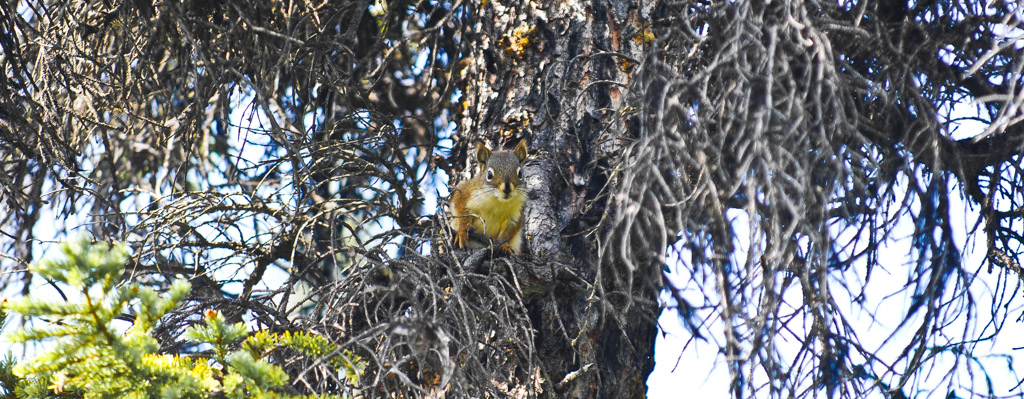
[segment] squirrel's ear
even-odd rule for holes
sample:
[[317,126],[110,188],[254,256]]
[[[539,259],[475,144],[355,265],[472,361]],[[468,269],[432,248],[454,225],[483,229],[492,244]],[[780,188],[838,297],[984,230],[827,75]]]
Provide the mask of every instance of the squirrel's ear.
[[524,162],[527,156],[527,149],[526,138],[522,138],[512,151],[519,159],[521,163]]
[[487,162],[491,155],[491,152],[482,141],[477,141],[476,146],[476,155],[479,162],[481,166],[486,165]]

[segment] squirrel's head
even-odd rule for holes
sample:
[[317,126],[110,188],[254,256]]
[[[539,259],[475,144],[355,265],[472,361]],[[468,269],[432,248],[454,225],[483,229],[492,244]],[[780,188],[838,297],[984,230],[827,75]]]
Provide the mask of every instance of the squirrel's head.
[[522,167],[527,155],[526,139],[521,139],[512,151],[501,150],[493,153],[481,142],[477,142],[477,159],[483,167],[482,176],[485,183],[493,186],[502,193],[504,198],[508,199],[519,186],[523,177]]

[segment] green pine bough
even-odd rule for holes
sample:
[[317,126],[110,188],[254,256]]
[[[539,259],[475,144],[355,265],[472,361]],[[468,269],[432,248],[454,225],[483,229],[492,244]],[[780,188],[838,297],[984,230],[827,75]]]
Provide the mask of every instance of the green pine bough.
[[[43,351],[33,357],[15,362],[9,358],[0,362],[0,398],[102,398],[119,396],[126,398],[284,398],[304,397],[287,394],[288,376],[282,369],[266,360],[274,349],[286,347],[324,361],[354,387],[366,365],[359,357],[319,336],[303,332],[270,333],[259,331],[251,335],[243,322],[229,324],[218,311],[204,311],[203,321],[187,329],[186,339],[212,348],[210,357],[160,354],[158,342],[150,335],[158,320],[185,300],[191,288],[189,283],[178,279],[165,294],[133,283],[119,286],[129,254],[123,246],[109,246],[84,239],[62,244],[63,258],[40,262],[29,267],[33,273],[69,290],[72,294],[68,301],[51,301],[34,296],[4,302],[3,311],[18,314],[26,321],[25,326],[11,333],[10,340],[17,343],[45,343]],[[134,316],[134,323],[127,332],[118,332],[112,322],[125,312]]]

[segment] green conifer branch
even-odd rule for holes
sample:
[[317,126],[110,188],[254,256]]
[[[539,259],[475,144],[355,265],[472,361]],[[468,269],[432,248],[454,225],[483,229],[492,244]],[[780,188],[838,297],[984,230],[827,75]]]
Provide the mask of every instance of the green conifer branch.
[[[67,302],[56,302],[37,297],[28,297],[6,302],[2,309],[18,313],[31,324],[12,333],[9,339],[22,343],[47,343],[45,351],[16,365],[10,360],[0,361],[0,398],[99,398],[119,396],[127,398],[294,398],[282,392],[290,379],[283,370],[267,360],[273,349],[286,346],[327,361],[336,372],[344,372],[351,385],[356,385],[365,365],[359,357],[319,336],[303,332],[297,333],[271,334],[261,331],[251,335],[243,322],[229,324],[219,312],[210,309],[204,313],[203,322],[187,328],[186,337],[198,344],[209,344],[213,351],[212,360],[202,356],[187,357],[159,353],[159,345],[151,332],[163,316],[178,306],[189,294],[191,287],[186,281],[175,281],[167,292],[163,293],[133,283],[117,287],[129,255],[123,246],[110,246],[81,239],[61,246],[64,257],[31,265],[31,271],[59,286],[69,287],[72,296]],[[114,329],[113,320],[125,312],[134,316],[133,325],[123,334]]]

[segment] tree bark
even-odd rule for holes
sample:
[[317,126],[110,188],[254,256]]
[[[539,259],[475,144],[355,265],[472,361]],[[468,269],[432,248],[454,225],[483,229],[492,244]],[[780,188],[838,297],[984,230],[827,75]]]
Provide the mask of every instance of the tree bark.
[[538,2],[514,1],[486,1],[479,8],[475,36],[464,43],[470,49],[462,77],[469,77],[463,83],[464,109],[457,147],[467,148],[476,139],[485,139],[490,145],[512,143],[522,137],[528,138],[532,157],[526,168],[529,197],[525,235],[535,269],[529,271],[533,276],[550,276],[550,290],[531,299],[527,304],[535,332],[535,345],[541,360],[547,395],[553,397],[591,398],[595,397],[644,398],[647,378],[652,369],[657,316],[656,286],[647,281],[614,281],[622,275],[614,272],[620,265],[599,257],[598,231],[607,200],[600,195],[609,178],[609,166],[623,154],[622,142],[606,138],[635,135],[626,120],[626,85],[630,82],[647,41],[644,34],[651,8],[636,1]]

